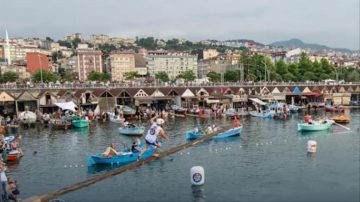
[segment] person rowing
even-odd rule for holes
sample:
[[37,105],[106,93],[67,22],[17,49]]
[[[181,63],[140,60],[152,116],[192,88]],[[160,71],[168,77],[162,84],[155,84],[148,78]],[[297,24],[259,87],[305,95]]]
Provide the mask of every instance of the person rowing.
[[155,153],[157,150],[161,145],[159,141],[159,138],[169,140],[169,136],[167,135],[162,127],[165,122],[162,118],[158,118],[158,117],[157,113],[150,121],[152,125],[151,126],[148,131],[145,137],[146,147],[146,148],[142,150],[139,154],[138,159],[140,159],[143,153],[147,151],[151,145],[155,147],[155,151],[154,154],[151,156],[156,157],[160,156],[158,155],[160,154]]

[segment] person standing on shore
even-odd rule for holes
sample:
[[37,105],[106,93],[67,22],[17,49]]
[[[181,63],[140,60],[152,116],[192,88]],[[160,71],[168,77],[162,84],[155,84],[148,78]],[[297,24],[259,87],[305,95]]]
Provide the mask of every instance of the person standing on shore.
[[8,198],[7,187],[8,182],[7,177],[5,173],[6,169],[5,164],[2,160],[2,157],[0,160],[0,174],[1,190],[1,198],[3,202],[8,202]]

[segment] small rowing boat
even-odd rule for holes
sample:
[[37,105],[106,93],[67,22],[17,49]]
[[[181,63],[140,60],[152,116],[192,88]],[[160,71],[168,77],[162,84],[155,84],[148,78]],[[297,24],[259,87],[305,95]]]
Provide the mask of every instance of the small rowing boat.
[[339,106],[325,105],[325,111],[328,112],[344,112],[345,110],[343,106]]
[[250,111],[249,113],[251,116],[263,118],[267,118],[271,119],[273,116],[274,115],[270,112],[262,112],[254,111]]
[[350,122],[350,118],[346,116],[342,115],[338,116],[335,116],[331,117],[331,120],[335,121],[337,123],[348,123]]
[[144,134],[145,128],[143,127],[135,127],[137,126],[132,127],[126,126],[128,127],[121,127],[118,129],[120,134],[128,136],[142,136]]
[[[134,162],[138,160],[138,156],[139,152],[135,152],[135,153],[132,152],[128,149],[121,152],[121,155],[118,155],[110,157],[104,157],[102,152],[95,155],[89,157],[87,162],[89,167],[90,166],[97,164],[118,164],[122,165]],[[145,159],[151,157],[155,151],[154,147],[150,146],[149,149],[142,154],[141,159]],[[144,150],[145,146],[143,143],[141,146],[140,144],[140,148]]]
[[305,131],[303,132],[310,131],[314,131],[329,130],[333,123],[331,120],[326,120],[328,121],[313,121],[306,123],[298,123],[297,128],[298,131]]
[[[222,139],[235,136],[240,135],[240,134],[242,130],[242,126],[239,127],[230,129],[211,138],[212,139]],[[206,135],[207,134],[205,134],[201,132],[197,132],[194,130],[190,131],[187,131],[186,134],[186,138],[187,140],[191,140],[198,139]]]

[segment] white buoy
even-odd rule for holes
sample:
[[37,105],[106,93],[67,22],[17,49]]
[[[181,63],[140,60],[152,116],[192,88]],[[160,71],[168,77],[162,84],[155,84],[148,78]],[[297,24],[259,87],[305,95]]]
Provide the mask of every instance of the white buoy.
[[190,173],[191,181],[192,185],[203,185],[205,180],[204,168],[200,166],[195,166],[191,168]]
[[313,140],[309,140],[307,143],[307,151],[310,153],[315,153],[317,149],[317,142]]

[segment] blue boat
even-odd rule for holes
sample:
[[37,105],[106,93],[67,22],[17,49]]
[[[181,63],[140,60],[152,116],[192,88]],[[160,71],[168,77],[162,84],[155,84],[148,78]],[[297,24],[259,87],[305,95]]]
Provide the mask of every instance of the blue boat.
[[124,106],[123,109],[124,116],[125,115],[134,115],[136,112],[136,110],[128,106]]
[[[138,156],[139,152],[135,152],[135,153],[132,152],[128,149],[122,151],[122,155],[120,155],[109,157],[104,157],[102,152],[95,155],[89,157],[87,162],[88,166],[91,166],[97,164],[114,164],[123,165],[131,163],[137,161]],[[151,146],[147,151],[142,154],[141,159],[145,159],[151,157],[154,152],[155,152],[155,148]],[[145,149],[145,145],[141,143],[140,147],[141,149]]]
[[255,111],[251,111],[248,113],[252,116],[256,117],[267,118],[271,119],[273,117],[273,113],[269,112],[261,112]]
[[[224,139],[226,138],[235,136],[240,135],[242,128],[242,126],[239,127],[230,129],[211,138],[209,139]],[[191,131],[187,131],[186,134],[186,140],[191,140],[198,139],[205,136],[205,134],[200,132],[196,132],[193,130]]]
[[121,127],[117,130],[119,130],[119,133],[127,136],[142,136],[144,134],[145,128],[143,127]]

